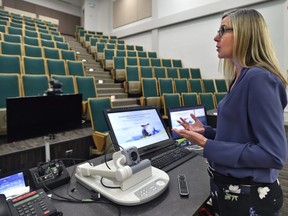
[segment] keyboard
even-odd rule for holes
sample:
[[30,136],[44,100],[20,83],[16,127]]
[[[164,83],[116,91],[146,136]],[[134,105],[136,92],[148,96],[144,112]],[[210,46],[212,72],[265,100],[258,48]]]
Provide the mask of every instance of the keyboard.
[[162,170],[167,172],[168,171],[178,166],[188,160],[196,156],[197,154],[187,148],[183,147],[178,147],[174,148],[165,152],[158,154],[160,155],[155,156],[150,159],[151,163],[151,165]]

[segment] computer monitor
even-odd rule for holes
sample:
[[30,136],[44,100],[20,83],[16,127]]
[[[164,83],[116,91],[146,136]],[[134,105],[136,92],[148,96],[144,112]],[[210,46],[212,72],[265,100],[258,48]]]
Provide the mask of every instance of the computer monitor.
[[182,137],[173,131],[172,132],[172,128],[176,128],[178,129],[183,128],[177,121],[181,117],[187,121],[187,122],[192,123],[194,122],[190,115],[191,113],[195,115],[202,123],[203,125],[207,125],[207,120],[205,107],[203,106],[197,106],[193,107],[189,107],[169,108],[168,110],[169,126],[170,126],[172,138],[175,140],[180,138]]
[[140,155],[144,155],[175,143],[171,136],[165,125],[159,112],[156,107],[144,107],[142,106],[140,107],[119,108],[109,109],[104,111],[108,126],[110,130],[110,134],[113,144],[115,151],[119,151],[122,147],[124,149],[133,146],[137,147]]
[[7,110],[7,141],[10,142],[36,137],[47,136],[47,135],[66,131],[81,128],[82,124],[82,94],[62,94],[64,95],[46,96],[18,97],[14,98],[6,98]]
[[0,135],[6,135],[7,133],[7,119],[6,112],[6,108],[0,108]]

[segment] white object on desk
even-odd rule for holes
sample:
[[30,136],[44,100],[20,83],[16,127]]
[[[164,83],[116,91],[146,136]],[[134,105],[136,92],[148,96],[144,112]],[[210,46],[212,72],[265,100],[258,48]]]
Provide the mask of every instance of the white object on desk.
[[[142,169],[138,170],[135,172],[128,166],[118,167],[115,159],[113,154],[113,160],[107,162],[110,169],[107,167],[105,163],[95,166],[91,166],[88,162],[78,166],[75,175],[78,182],[82,184],[89,189],[92,189],[98,192],[105,197],[118,204],[130,206],[134,205],[138,205],[152,200],[157,197],[164,192],[168,185],[169,181],[169,177],[167,173],[150,165],[150,162],[148,166],[143,159],[144,165]],[[101,178],[104,177],[103,180],[104,185],[115,188],[107,188],[101,184]]]

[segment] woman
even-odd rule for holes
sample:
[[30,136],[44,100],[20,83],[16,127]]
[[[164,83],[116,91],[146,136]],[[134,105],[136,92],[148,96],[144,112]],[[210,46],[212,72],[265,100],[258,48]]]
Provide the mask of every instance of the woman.
[[278,180],[278,172],[285,164],[287,155],[286,138],[284,127],[283,111],[287,103],[286,88],[286,81],[280,72],[275,53],[273,49],[266,24],[261,14],[253,9],[238,9],[224,14],[218,34],[214,38],[220,62],[220,67],[230,84],[229,92],[218,105],[217,128],[204,127],[198,119],[191,114],[196,123],[190,124],[180,117],[179,123],[185,128],[180,130],[174,129],[175,132],[204,148],[203,155],[209,162],[208,172],[211,177],[211,196],[215,215],[228,216],[244,216],[249,215],[274,216],[279,215],[279,211],[283,203],[283,195]]

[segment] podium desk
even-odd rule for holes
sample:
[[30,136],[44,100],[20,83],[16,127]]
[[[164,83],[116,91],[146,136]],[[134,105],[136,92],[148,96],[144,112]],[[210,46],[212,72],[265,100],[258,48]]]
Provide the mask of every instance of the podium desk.
[[[110,204],[92,203],[82,203],[78,204],[52,200],[57,210],[65,215],[74,216],[115,216],[119,215],[118,212],[119,208],[122,216],[173,216],[177,215],[186,216],[192,216],[208,197],[210,189],[209,183],[209,179],[206,168],[207,168],[207,163],[203,157],[198,155],[168,172],[170,179],[168,187],[160,196],[149,202],[134,206],[123,206],[115,204],[112,206],[110,201],[102,197],[101,200],[110,203]],[[72,196],[81,199],[86,198],[90,198],[93,193],[77,182],[73,174],[68,190]],[[178,180],[177,178],[178,174],[185,174],[186,176],[190,193],[188,197],[182,197],[179,195],[178,184]],[[67,194],[67,189],[68,185],[64,185],[53,190],[56,194],[71,198]],[[90,160],[95,166],[101,163],[103,159],[99,158]],[[72,166],[67,169],[71,173],[75,172],[75,166]],[[73,192],[70,192],[73,187],[77,188]]]

